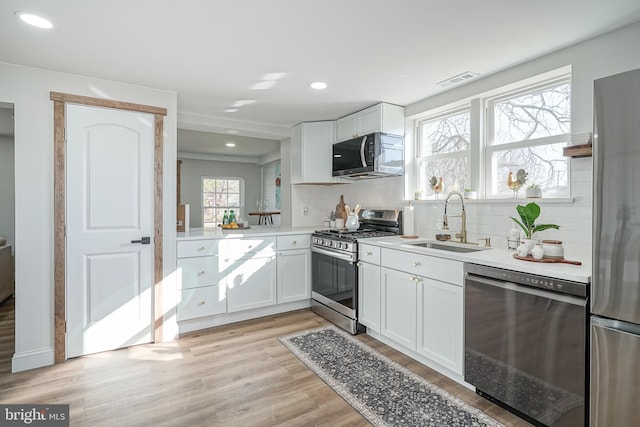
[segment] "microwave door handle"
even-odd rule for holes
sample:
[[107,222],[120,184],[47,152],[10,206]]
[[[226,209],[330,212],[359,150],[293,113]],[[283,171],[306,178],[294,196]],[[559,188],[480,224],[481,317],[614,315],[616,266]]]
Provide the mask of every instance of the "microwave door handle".
[[361,143],[360,152],[361,157],[362,167],[367,167],[367,163],[365,154],[365,150],[367,138],[367,136],[364,136]]

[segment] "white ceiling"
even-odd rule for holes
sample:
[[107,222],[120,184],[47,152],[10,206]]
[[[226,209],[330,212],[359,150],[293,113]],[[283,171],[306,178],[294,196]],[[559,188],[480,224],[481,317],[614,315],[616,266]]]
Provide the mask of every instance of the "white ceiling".
[[[73,0],[1,0],[0,5],[0,61],[114,80],[178,92],[179,128],[222,133],[230,128],[239,129],[240,135],[278,140],[288,136],[291,125],[304,121],[335,119],[381,101],[407,105],[445,90],[436,83],[467,71],[487,75],[546,53],[640,20],[640,0],[408,0],[392,2],[387,0],[240,0],[236,1],[202,0],[119,0],[99,1]],[[47,31],[30,28],[13,17],[18,10],[41,14],[54,22],[55,29]],[[283,73],[270,90],[251,90],[269,73]],[[224,111],[240,100],[255,100],[232,114]],[[320,79],[330,86],[324,91],[313,91],[307,84]]]

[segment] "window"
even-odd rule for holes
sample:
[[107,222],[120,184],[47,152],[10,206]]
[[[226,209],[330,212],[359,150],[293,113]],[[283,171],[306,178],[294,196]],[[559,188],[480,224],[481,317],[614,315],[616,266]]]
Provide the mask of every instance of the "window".
[[486,170],[491,172],[489,195],[502,196],[514,194],[506,187],[509,171],[516,175],[517,170],[524,169],[528,175],[526,183],[522,190],[528,185],[535,184],[541,188],[545,196],[569,196],[568,162],[562,151],[563,147],[567,145],[570,137],[570,82],[565,79],[517,93],[489,100],[487,104],[488,115],[487,120],[488,138],[485,156],[486,162]]
[[462,191],[469,182],[469,168],[471,141],[470,123],[471,119],[470,109],[463,109],[437,117],[422,119],[417,125],[418,145],[417,143],[418,184],[416,188],[428,197],[436,194],[431,190],[430,179],[435,176],[438,181],[443,177],[444,187],[443,194],[453,191]]
[[242,208],[241,204],[244,182],[242,178],[230,178],[202,177],[203,228],[212,228],[222,223],[224,212],[225,210],[229,211],[233,209],[237,218],[242,216]]
[[541,188],[544,197],[569,197],[569,161],[563,154],[563,148],[570,142],[571,119],[571,83],[567,68],[548,73],[545,80],[532,78],[519,86],[512,83],[508,89],[498,89],[459,101],[449,107],[445,106],[416,118],[415,123],[415,153],[413,190],[424,199],[433,199],[437,197],[431,187],[432,176],[444,180],[443,194],[468,189],[478,190],[481,198],[509,198],[515,194],[507,186],[509,172],[516,176],[519,169],[524,169],[527,174],[526,184],[520,188],[518,196],[522,198],[527,187],[534,184]]

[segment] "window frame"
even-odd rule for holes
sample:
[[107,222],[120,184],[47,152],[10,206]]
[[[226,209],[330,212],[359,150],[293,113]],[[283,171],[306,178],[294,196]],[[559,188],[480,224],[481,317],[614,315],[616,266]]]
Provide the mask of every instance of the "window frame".
[[[553,78],[541,80],[533,84],[525,85],[513,90],[501,92],[495,95],[483,99],[485,115],[484,119],[485,131],[483,138],[482,150],[483,166],[489,175],[485,174],[484,193],[484,199],[503,199],[505,194],[495,194],[492,189],[497,185],[495,173],[492,166],[492,159],[495,152],[523,149],[544,146],[561,143],[569,144],[571,137],[571,121],[567,133],[556,135],[522,140],[499,144],[493,144],[495,126],[494,105],[501,102],[534,92],[539,91],[566,83],[570,87],[570,97],[573,91],[571,75],[567,74]],[[546,195],[547,198],[565,198],[570,196],[571,190],[570,164],[567,158],[567,192],[556,195]],[[572,109],[569,113],[572,121]]]
[[[416,153],[414,157],[414,170],[415,178],[414,187],[416,191],[421,191],[424,195],[428,190],[426,182],[419,182],[421,165],[434,161],[444,160],[458,158],[466,158],[470,183],[462,183],[468,186],[473,180],[471,173],[471,166],[474,140],[473,135],[473,125],[474,117],[471,103],[460,103],[447,109],[421,116],[414,121],[415,137],[414,152]],[[466,150],[462,150],[454,152],[442,153],[426,155],[421,155],[421,143],[423,135],[423,124],[447,117],[460,114],[465,112],[469,112],[469,127],[470,131],[469,146]],[[445,192],[448,193],[447,188],[447,184],[445,181]],[[460,192],[464,191],[464,188],[459,188]]]
[[[202,228],[216,228],[218,224],[217,222],[212,226],[205,225],[205,209],[212,208],[222,210],[227,210],[234,209],[237,218],[243,218],[245,206],[244,200],[245,194],[245,182],[243,177],[229,176],[216,176],[204,175],[200,177],[201,186],[200,195],[202,222]],[[204,184],[206,179],[220,180],[235,181],[239,181],[239,206],[205,206],[204,201]]]
[[[419,198],[417,191],[426,189],[426,183],[420,183],[420,166],[429,156],[419,156],[419,147],[422,135],[421,123],[466,110],[470,110],[471,118],[470,151],[467,158],[469,171],[469,188],[477,190],[478,199],[498,201],[513,200],[501,194],[492,194],[495,179],[492,167],[492,156],[494,152],[509,149],[517,149],[548,145],[562,142],[570,146],[573,124],[573,94],[574,88],[571,72],[571,66],[562,68],[519,80],[488,91],[451,102],[441,106],[432,108],[407,118],[407,123],[414,134],[407,135],[413,142],[407,149],[411,165],[409,179],[406,183],[406,198],[420,200],[429,200],[424,197]],[[570,84],[570,116],[569,131],[563,134],[490,146],[489,138],[493,136],[493,109],[489,109],[489,101],[496,102],[564,83]],[[565,200],[571,197],[571,162],[566,157],[567,169],[567,193],[550,195],[543,193],[543,198],[548,199]],[[465,189],[460,188],[460,193]],[[445,192],[449,192],[445,186]],[[448,156],[452,153],[441,156]]]

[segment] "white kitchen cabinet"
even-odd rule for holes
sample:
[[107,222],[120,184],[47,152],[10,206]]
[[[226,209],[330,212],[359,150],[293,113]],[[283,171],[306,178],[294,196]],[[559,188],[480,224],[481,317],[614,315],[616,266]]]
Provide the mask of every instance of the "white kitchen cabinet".
[[332,147],[335,137],[335,121],[322,121],[320,122],[307,122],[301,123],[293,127],[290,146],[291,166],[291,180],[292,184],[311,184],[315,183],[324,184],[336,182],[332,177]]
[[259,256],[255,254],[249,253],[245,257],[234,260],[228,265],[227,284],[227,310],[229,313],[263,307],[276,304],[276,282],[277,278],[276,265],[276,259],[275,255],[265,256]]
[[277,243],[278,254],[277,258],[277,300],[278,304],[302,300],[311,298],[311,270],[310,235],[295,235],[277,236]]
[[463,287],[430,279],[425,278],[418,284],[418,332],[417,352],[447,368],[459,375],[463,375],[463,355],[464,351],[463,334]]
[[177,320],[181,321],[225,313],[227,311],[226,296],[226,285],[219,286],[206,286],[189,289],[183,289],[179,291],[177,310]]
[[359,249],[358,276],[358,318],[359,322],[367,327],[369,331],[380,332],[381,308],[381,278],[380,257],[380,248],[372,245],[360,244]]
[[277,301],[279,304],[311,298],[310,273],[310,249],[299,249],[297,250],[286,250],[278,252],[277,263]]
[[187,289],[210,285],[218,285],[224,287],[226,278],[222,267],[220,258],[217,254],[213,256],[177,258],[177,266],[180,274],[178,284],[178,289]]
[[382,292],[381,295],[381,324],[380,333],[398,343],[411,350],[416,351],[417,313],[417,283],[422,279],[418,276],[403,272],[383,267],[381,271]]
[[381,103],[336,120],[336,142],[351,139],[363,135],[375,132],[380,132],[403,136],[405,122],[404,107],[386,103]]

